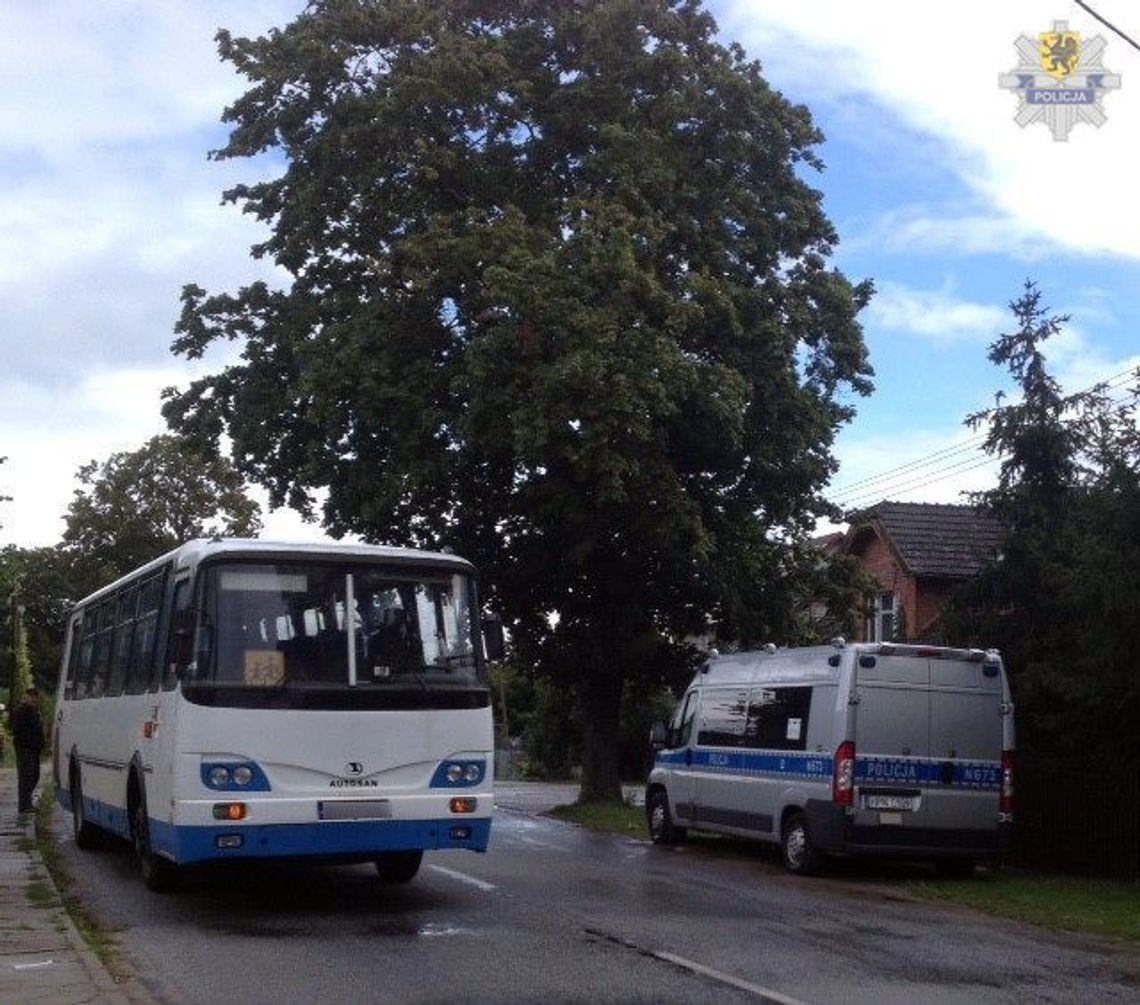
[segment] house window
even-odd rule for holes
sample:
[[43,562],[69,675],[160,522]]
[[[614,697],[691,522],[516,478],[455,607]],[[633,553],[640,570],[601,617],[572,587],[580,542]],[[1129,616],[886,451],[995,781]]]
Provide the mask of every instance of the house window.
[[873,615],[867,619],[865,626],[865,636],[867,642],[883,642],[892,640],[895,636],[896,614],[896,598],[894,592],[882,592],[877,595]]

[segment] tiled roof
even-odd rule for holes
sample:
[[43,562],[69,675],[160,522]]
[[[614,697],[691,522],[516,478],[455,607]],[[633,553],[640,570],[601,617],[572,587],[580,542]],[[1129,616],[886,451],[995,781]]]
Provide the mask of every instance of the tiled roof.
[[905,503],[884,501],[849,515],[848,548],[862,529],[873,523],[890,542],[913,575],[959,579],[970,578],[978,573],[986,561],[998,551],[1003,537],[1001,526],[989,515],[973,507],[961,505]]

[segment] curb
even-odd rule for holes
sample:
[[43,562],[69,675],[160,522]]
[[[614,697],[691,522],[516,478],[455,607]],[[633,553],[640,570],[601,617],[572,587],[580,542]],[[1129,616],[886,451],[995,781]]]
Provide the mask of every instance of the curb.
[[[4,882],[0,883],[0,1001],[40,1005],[145,1005],[154,999],[136,993],[135,981],[128,987],[120,986],[76,927],[64,903],[64,898],[37,845],[39,814],[54,811],[55,807],[38,807],[33,814],[16,814],[16,773],[13,768],[0,768],[0,873]],[[49,822],[47,834],[54,836]]]

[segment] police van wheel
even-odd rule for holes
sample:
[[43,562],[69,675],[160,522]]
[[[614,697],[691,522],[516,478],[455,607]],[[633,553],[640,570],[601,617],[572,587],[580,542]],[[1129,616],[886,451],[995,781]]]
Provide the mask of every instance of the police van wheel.
[[647,810],[648,821],[651,840],[656,844],[663,845],[670,845],[677,844],[685,838],[685,830],[674,825],[670,811],[666,792],[659,789],[652,794]]
[[788,872],[798,875],[808,875],[818,867],[818,855],[812,843],[806,819],[803,813],[797,811],[788,816],[784,824],[781,837],[782,860]]
[[397,884],[410,882],[417,874],[420,868],[423,856],[423,851],[401,851],[386,853],[376,858],[374,862],[380,881],[387,884]]

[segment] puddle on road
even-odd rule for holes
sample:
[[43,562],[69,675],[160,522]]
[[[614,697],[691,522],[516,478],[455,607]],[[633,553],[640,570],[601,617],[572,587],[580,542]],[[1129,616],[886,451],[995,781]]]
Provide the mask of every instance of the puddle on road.
[[436,923],[417,924],[409,920],[401,919],[390,919],[366,926],[365,930],[366,934],[385,937],[410,938],[430,938],[476,934],[472,929],[444,922]]
[[[469,935],[476,934],[472,929],[446,922],[437,922],[420,923],[410,919],[390,918],[372,922],[363,928],[364,934],[386,938],[432,938]],[[311,929],[305,926],[269,923],[247,923],[213,923],[208,926],[211,930],[223,935],[263,938],[283,938],[306,937],[311,936]]]

